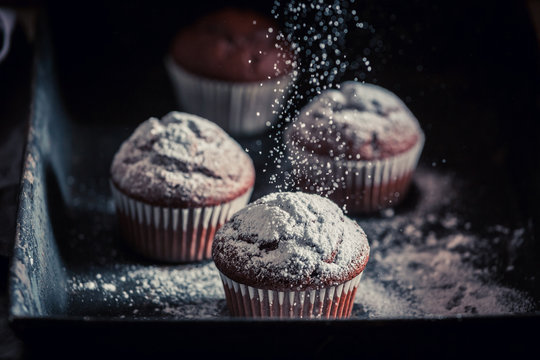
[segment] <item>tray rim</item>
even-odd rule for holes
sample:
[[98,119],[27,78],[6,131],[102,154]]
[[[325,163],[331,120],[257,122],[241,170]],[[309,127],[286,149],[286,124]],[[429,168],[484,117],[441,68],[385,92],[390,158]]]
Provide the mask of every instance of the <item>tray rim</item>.
[[[258,321],[251,319],[240,319],[233,321],[153,321],[148,323],[137,321],[113,321],[85,319],[48,319],[22,318],[11,324],[14,331],[30,349],[35,348],[39,354],[59,348],[71,355],[80,352],[81,346],[90,346],[102,357],[104,349],[116,359],[115,351],[125,356],[126,352],[145,359],[144,351],[153,356],[157,353],[167,355],[179,355],[214,356],[252,354],[256,350],[258,358],[281,358],[329,355],[368,355],[385,358],[388,353],[392,358],[413,354],[417,358],[430,358],[443,354],[448,358],[465,355],[464,350],[469,354],[477,352],[481,355],[491,354],[497,357],[507,352],[515,356],[517,351],[526,354],[536,350],[536,332],[529,330],[540,326],[540,315],[530,316],[501,316],[456,318],[383,320],[377,319],[359,321],[337,320],[325,320],[315,321],[294,319],[268,321]],[[260,353],[261,348],[269,348],[264,353]],[[203,339],[198,338],[199,334],[204,334]]]

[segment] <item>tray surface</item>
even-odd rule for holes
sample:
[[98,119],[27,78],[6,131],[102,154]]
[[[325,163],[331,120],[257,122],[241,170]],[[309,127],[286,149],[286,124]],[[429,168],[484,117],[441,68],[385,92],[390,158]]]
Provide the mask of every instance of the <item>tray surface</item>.
[[[530,235],[527,225],[509,217],[502,223],[493,215],[489,218],[490,188],[473,200],[477,204],[475,211],[483,210],[484,216],[480,224],[467,214],[468,203],[460,198],[464,195],[473,196],[474,181],[461,177],[443,165],[421,164],[414,178],[413,188],[406,202],[397,208],[374,215],[355,218],[365,230],[370,240],[372,255],[356,296],[353,319],[446,316],[460,314],[479,314],[488,315],[532,312],[538,310],[533,297],[511,283],[504,282],[516,269],[520,248]],[[60,230],[56,238],[68,272],[69,314],[74,316],[123,317],[146,318],[161,317],[178,319],[195,318],[205,319],[228,316],[221,281],[212,261],[173,266],[148,262],[132,253],[122,245],[108,183],[108,172],[111,159],[120,142],[126,137],[125,129],[82,127],[73,129],[73,141],[78,144],[73,156],[74,163],[68,179],[73,206],[66,215],[59,216],[54,226]],[[270,183],[267,177],[277,174],[268,164],[268,176],[260,172],[252,200],[283,187],[281,182]],[[243,142],[250,153],[256,153],[256,142]],[[497,200],[508,202],[507,209],[511,209],[511,198]],[[499,183],[492,191],[509,186]],[[100,148],[98,156],[93,151]]]
[[[536,84],[536,60],[527,49],[533,47],[530,36],[505,51],[522,54],[520,72],[512,61],[492,56],[496,51],[490,33],[505,35],[495,24],[502,10],[497,9],[470,28],[477,32],[477,38],[461,37],[459,32],[444,45],[429,45],[444,24],[436,25],[447,9],[431,9],[435,18],[421,32],[417,13],[411,23],[397,20],[394,32],[382,30],[385,16],[366,10],[365,15],[378,32],[358,37],[356,45],[372,50],[372,71],[368,71],[366,61],[350,73],[343,73],[343,81],[362,70],[366,79],[387,87],[402,97],[419,120],[426,134],[426,144],[407,200],[393,210],[355,218],[367,233],[372,253],[356,296],[351,320],[330,323],[360,324],[367,320],[415,320],[537,315],[540,309],[536,209],[532,206],[538,193],[534,180],[538,167],[536,155],[525,157],[537,136],[530,129],[538,114],[535,104]],[[14,323],[21,319],[59,320],[120,322],[175,323],[230,321],[218,272],[211,261],[194,264],[172,265],[151,263],[127,250],[121,242],[108,183],[109,166],[116,149],[141,121],[177,109],[159,50],[117,68],[125,60],[122,45],[109,57],[94,55],[96,67],[88,67],[88,60],[74,61],[84,52],[79,43],[66,50],[71,40],[53,14],[51,26],[55,47],[46,36],[40,40],[36,65],[34,105],[23,179],[16,248],[12,268],[10,316]],[[238,139],[254,159],[258,177],[252,200],[272,191],[286,190],[287,161],[278,162],[282,148],[279,126],[260,137]],[[301,86],[293,95],[292,112],[309,98]],[[81,33],[92,46],[98,44],[99,33]],[[459,48],[471,54],[466,62],[452,52]],[[399,7],[394,14],[399,19],[412,14]],[[507,70],[515,76],[493,77]],[[165,41],[153,45],[163,51]]]

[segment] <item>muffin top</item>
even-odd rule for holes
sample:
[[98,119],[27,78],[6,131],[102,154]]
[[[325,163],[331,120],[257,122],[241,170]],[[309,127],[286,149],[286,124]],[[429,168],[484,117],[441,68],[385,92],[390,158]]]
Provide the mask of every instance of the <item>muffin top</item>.
[[326,198],[317,195],[298,192],[277,192],[260,198],[235,214],[216,234],[212,250],[214,262],[220,271],[234,281],[258,288],[278,290],[295,289],[313,289],[340,284],[360,274],[365,267],[369,256],[369,247],[366,235],[360,226],[354,221],[345,216],[339,207]]
[[373,160],[382,159],[400,154],[412,148],[423,136],[418,121],[402,101],[393,93],[379,86],[352,81],[342,83],[339,90],[331,89],[323,92],[302,109],[296,121],[287,128],[286,135],[292,145],[310,153],[345,160]]
[[206,15],[194,23],[180,30],[172,42],[170,53],[175,62],[187,71],[205,77],[220,80],[238,82],[246,82],[261,81],[285,75],[291,71],[293,57],[289,47],[279,34],[277,23],[263,15],[253,11],[233,8],[226,8]]
[[139,125],[134,132],[122,145],[114,157],[110,170],[112,181],[118,190],[137,200],[154,205],[170,207],[198,207],[214,205],[229,201],[243,194],[254,184],[255,178],[254,166],[252,160],[239,144],[217,125],[201,117],[181,112],[171,112],[161,119],[151,118]]

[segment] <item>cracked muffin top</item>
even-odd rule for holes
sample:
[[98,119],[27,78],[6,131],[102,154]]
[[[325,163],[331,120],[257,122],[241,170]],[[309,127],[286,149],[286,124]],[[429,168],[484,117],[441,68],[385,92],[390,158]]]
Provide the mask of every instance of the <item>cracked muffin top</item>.
[[331,201],[318,195],[299,192],[276,192],[260,198],[235,214],[216,234],[212,248],[213,259],[217,267],[224,275],[237,282],[258,288],[276,290],[296,289],[301,290],[311,290],[341,284],[359,275],[364,269],[369,257],[369,247],[366,235],[358,223],[345,216],[340,208]]
[[345,160],[374,160],[383,159],[404,153],[422,140],[423,134],[416,118],[401,100],[393,93],[379,86],[352,81],[342,83],[339,89],[332,89],[324,91],[303,108],[295,122],[290,125],[286,132],[287,140],[295,147],[309,153]]
[[249,156],[234,139],[214,123],[195,115],[172,111],[161,119],[150,118],[139,125],[134,132],[121,146],[115,155],[110,169],[112,182],[117,189],[132,198],[153,205],[171,207],[199,207],[215,205],[230,201],[245,193],[254,185],[255,173],[253,162]]

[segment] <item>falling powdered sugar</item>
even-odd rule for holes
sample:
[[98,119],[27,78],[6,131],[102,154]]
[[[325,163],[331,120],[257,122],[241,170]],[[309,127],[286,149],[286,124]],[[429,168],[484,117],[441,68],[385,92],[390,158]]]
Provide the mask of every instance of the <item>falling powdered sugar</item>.
[[[268,152],[268,159],[279,169],[287,162],[286,151],[282,138],[285,128],[299,116],[301,107],[314,97],[329,89],[338,88],[343,78],[363,82],[372,69],[368,55],[365,51],[378,50],[378,48],[370,49],[371,45],[366,43],[364,51],[350,51],[352,45],[346,41],[358,33],[374,34],[374,27],[360,19],[359,12],[354,0],[344,1],[316,1],[308,2],[292,0],[285,2],[275,0],[271,12],[275,19],[282,22],[280,37],[284,38],[291,46],[297,60],[297,66],[293,73],[295,80],[289,92],[288,100],[281,105],[278,114],[279,122],[272,126],[273,134],[270,134],[271,148]],[[285,171],[283,183],[279,181],[283,178],[279,175],[271,176],[269,182],[276,184],[276,188],[286,190],[295,190],[293,181]]]

